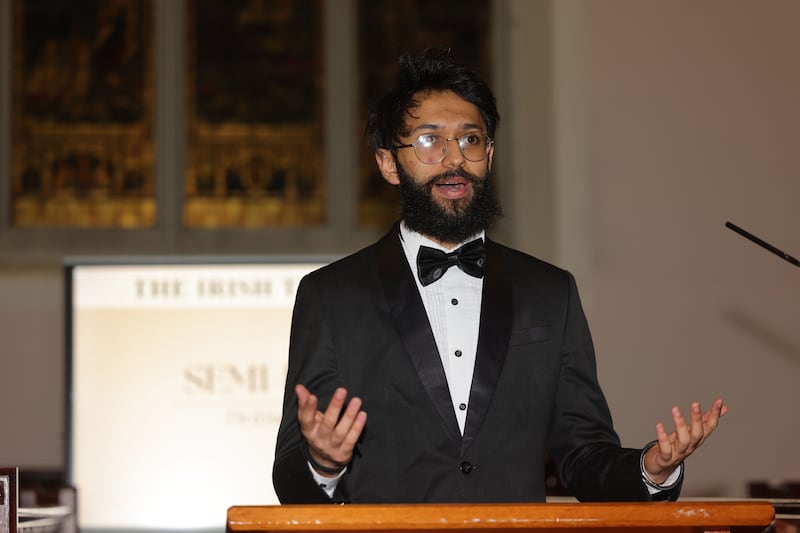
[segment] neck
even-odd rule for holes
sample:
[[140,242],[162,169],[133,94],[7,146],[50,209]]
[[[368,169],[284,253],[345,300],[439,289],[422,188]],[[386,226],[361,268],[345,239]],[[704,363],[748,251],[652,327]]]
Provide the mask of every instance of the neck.
[[461,243],[457,242],[443,241],[427,234],[422,234],[427,238],[434,242],[435,242],[444,248],[449,251],[457,247]]
[[462,241],[443,240],[427,233],[421,232],[416,232],[407,227],[402,221],[401,224],[404,228],[404,230],[413,233],[415,233],[439,245],[447,251],[451,251],[460,245],[475,238],[479,238],[483,236],[483,232],[477,233]]

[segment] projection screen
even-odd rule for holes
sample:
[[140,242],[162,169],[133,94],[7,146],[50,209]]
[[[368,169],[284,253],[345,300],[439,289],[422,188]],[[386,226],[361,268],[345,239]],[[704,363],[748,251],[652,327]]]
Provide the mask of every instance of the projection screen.
[[226,509],[232,505],[278,503],[270,482],[275,440],[281,413],[291,315],[297,285],[302,276],[331,259],[240,259],[202,258],[171,260],[132,258],[109,261],[76,258],[65,261],[67,360],[66,466],[68,482],[78,488],[78,519],[82,531],[224,531]]

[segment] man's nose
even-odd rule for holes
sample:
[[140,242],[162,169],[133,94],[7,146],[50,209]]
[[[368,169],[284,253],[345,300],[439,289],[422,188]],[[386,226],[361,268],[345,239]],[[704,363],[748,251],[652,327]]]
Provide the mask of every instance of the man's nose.
[[[461,151],[459,143],[457,138],[449,138],[445,140],[446,144],[446,149],[442,163],[444,165],[450,167],[460,167],[464,165],[466,161]],[[454,142],[454,145],[450,144]]]

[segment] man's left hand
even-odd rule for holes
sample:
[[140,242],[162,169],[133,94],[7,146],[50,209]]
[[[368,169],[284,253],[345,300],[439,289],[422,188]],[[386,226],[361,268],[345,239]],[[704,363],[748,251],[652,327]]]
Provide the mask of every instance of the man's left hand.
[[651,480],[657,483],[664,483],[677,466],[694,452],[718,426],[720,418],[726,414],[728,410],[722,399],[717,399],[709,410],[703,413],[699,402],[692,403],[690,421],[688,425],[679,407],[672,407],[672,414],[675,430],[668,434],[663,423],[657,423],[656,428],[658,443],[650,448],[647,452],[644,459],[644,467]]

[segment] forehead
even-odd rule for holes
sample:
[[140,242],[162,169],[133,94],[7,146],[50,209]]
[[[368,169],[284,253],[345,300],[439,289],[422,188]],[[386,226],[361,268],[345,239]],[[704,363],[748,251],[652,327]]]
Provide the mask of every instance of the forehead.
[[416,94],[418,105],[410,109],[407,115],[406,125],[412,134],[419,129],[440,129],[447,130],[472,129],[476,128],[486,130],[486,124],[477,106],[465,100],[451,91],[440,91]]

